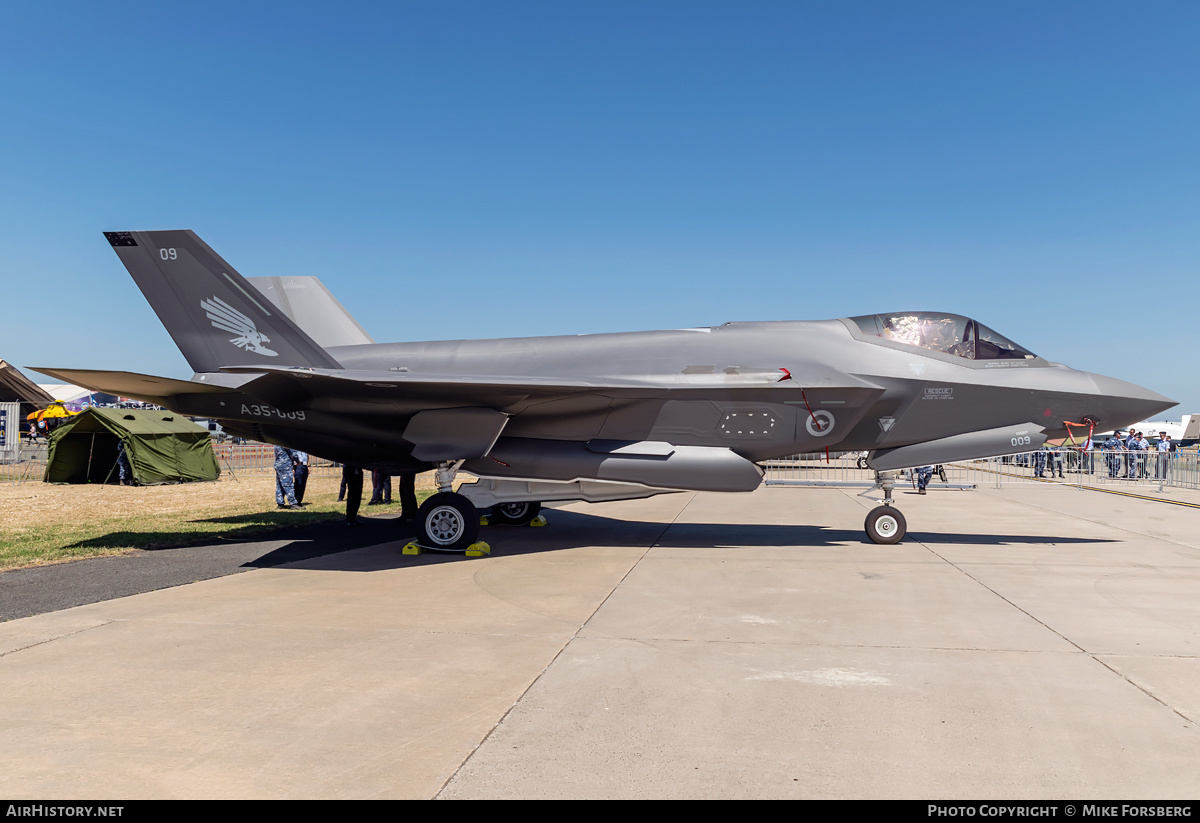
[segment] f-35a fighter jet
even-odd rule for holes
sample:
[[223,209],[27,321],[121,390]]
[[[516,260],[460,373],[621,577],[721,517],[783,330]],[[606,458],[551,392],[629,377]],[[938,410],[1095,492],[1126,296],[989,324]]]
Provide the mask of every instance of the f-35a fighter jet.
[[[393,474],[437,469],[439,492],[424,503],[418,517],[419,543],[433,549],[462,550],[478,537],[478,508],[490,507],[499,522],[528,522],[542,502],[572,499],[603,501],[685,490],[748,492],[761,485],[764,461],[799,453],[864,450],[875,472],[1036,450],[1049,438],[1067,436],[1067,421],[1110,430],[1152,417],[1175,402],[1137,385],[1048,362],[975,320],[951,314],[913,311],[811,322],[735,322],[716,327],[556,337],[376,344],[352,334],[337,345],[318,345],[328,324],[321,320],[299,324],[216,253],[191,231],[107,232],[107,238],[195,372],[190,381],[125,372],[38,368],[63,381],[164,406],[179,413],[216,419],[230,433]],[[906,526],[885,485],[885,504],[869,513],[865,530],[874,542],[893,543],[903,538]],[[459,469],[481,479],[451,491]]]

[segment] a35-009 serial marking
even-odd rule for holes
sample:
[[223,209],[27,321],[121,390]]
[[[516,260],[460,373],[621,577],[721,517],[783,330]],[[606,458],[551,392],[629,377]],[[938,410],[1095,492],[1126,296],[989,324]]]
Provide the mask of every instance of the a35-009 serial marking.
[[305,411],[287,412],[283,412],[269,405],[249,404],[242,403],[241,408],[241,414],[249,416],[264,417],[285,420],[305,421]]

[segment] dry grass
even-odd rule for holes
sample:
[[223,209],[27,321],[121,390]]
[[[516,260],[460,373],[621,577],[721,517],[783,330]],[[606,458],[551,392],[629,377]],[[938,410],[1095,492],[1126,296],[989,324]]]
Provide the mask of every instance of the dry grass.
[[[157,548],[186,545],[220,536],[241,536],[266,532],[283,527],[344,517],[344,505],[336,502],[340,477],[313,477],[309,479],[304,510],[278,510],[275,505],[273,476],[245,477],[234,480],[225,475],[217,482],[141,487],[31,483],[0,486],[0,570]],[[432,474],[418,475],[418,501],[434,491]],[[393,492],[394,505],[364,509],[364,513],[399,513],[398,499]],[[371,492],[369,474],[363,492],[368,499]]]

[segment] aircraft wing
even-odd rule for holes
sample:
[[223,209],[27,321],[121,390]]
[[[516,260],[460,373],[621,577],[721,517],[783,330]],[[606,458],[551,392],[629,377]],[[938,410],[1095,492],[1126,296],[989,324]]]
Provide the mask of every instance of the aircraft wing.
[[228,393],[232,389],[202,383],[144,374],[120,371],[90,370],[29,367],[35,371],[56,378],[68,383],[97,391],[165,406],[167,398],[181,394],[211,393],[215,394]]
[[[538,377],[524,375],[416,374],[394,371],[338,370],[250,366],[222,368],[223,373],[263,375],[241,386],[239,390],[260,397],[286,412],[304,407],[343,412],[402,413],[440,406],[481,405],[509,412],[528,403],[583,394],[632,393],[642,397],[647,391],[656,396],[682,391],[716,389],[726,390],[802,388],[775,369],[738,373],[659,375],[637,379]],[[855,377],[829,369],[813,388],[839,388],[881,391],[880,387]]]
[[720,389],[725,391],[812,388],[868,389],[880,392],[878,386],[832,369],[822,370],[820,377],[798,384],[794,378],[781,381],[778,369],[735,373],[660,375],[636,379],[539,377],[525,375],[415,374],[393,371],[280,368],[257,366],[225,367],[222,372],[256,377],[236,387],[121,371],[39,368],[39,372],[90,389],[171,407],[171,398],[182,395],[235,393],[259,399],[285,412],[305,408],[344,413],[407,414],[433,408],[484,406],[511,413],[533,403],[585,394],[631,394],[635,396],[657,396],[697,390]]

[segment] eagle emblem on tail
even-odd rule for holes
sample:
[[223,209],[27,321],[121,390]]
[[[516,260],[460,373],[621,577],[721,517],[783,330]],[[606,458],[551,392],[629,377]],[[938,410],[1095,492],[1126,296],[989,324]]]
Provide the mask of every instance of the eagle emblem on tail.
[[208,300],[201,300],[200,304],[214,327],[236,334],[237,336],[230,339],[231,343],[248,351],[269,356],[278,356],[276,352],[262,345],[270,342],[270,338],[258,331],[253,320],[218,297],[215,296]]

